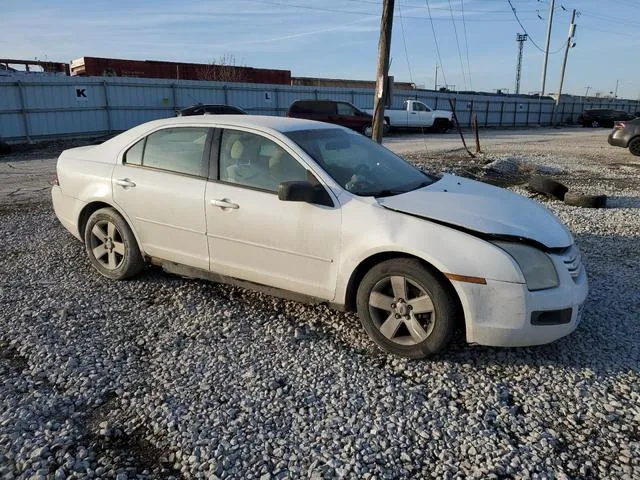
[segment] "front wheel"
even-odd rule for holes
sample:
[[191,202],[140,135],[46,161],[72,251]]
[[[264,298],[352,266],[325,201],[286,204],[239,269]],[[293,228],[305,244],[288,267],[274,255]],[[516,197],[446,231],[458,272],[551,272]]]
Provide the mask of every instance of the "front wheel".
[[357,293],[357,309],[361,322],[371,339],[384,351],[407,358],[423,358],[442,351],[450,342],[453,336],[458,318],[458,310],[456,300],[440,280],[416,259],[392,259],[376,265],[364,276]]
[[638,137],[631,140],[628,147],[630,152],[631,153],[636,156],[640,156],[640,137]]
[[436,132],[441,133],[446,133],[449,129],[449,121],[441,119],[437,119],[434,124],[434,128]]
[[132,277],[141,271],[144,267],[145,263],[132,231],[122,216],[112,208],[103,208],[94,212],[87,222],[84,233],[85,247],[90,261],[99,273],[111,279],[120,280]]

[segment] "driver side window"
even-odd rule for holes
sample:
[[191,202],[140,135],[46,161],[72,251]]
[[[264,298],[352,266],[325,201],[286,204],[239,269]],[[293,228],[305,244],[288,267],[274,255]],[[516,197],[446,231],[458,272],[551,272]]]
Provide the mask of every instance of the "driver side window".
[[236,130],[225,129],[222,134],[219,160],[218,179],[222,181],[276,193],[281,182],[290,181],[315,181],[314,177],[293,157],[274,141],[257,134]]

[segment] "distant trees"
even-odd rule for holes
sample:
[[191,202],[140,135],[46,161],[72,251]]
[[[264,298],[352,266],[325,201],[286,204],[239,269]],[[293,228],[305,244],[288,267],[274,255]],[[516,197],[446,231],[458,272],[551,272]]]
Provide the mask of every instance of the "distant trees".
[[200,80],[228,82],[238,82],[247,81],[244,69],[247,65],[236,65],[236,59],[234,55],[230,54],[224,54],[218,58],[214,58],[209,64],[197,70],[197,74]]

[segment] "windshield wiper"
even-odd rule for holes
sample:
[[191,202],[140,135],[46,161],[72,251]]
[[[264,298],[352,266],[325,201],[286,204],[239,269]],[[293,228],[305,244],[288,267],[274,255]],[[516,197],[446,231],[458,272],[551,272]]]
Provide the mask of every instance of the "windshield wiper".
[[433,182],[429,180],[425,180],[416,186],[411,188],[405,189],[385,189],[369,194],[377,198],[380,197],[384,197],[402,194],[419,189],[432,184]]

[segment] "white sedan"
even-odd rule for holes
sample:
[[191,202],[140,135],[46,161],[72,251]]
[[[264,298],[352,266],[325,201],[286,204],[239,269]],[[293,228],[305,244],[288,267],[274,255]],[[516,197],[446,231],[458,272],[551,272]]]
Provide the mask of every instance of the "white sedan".
[[52,190],[54,211],[62,224],[85,244],[89,260],[100,274],[116,280],[132,277],[150,263],[160,265],[169,272],[243,286],[294,299],[327,303],[339,309],[356,310],[367,333],[382,350],[417,359],[443,350],[459,327],[464,330],[467,342],[495,346],[521,346],[548,343],[572,332],[580,321],[588,287],[581,256],[569,231],[544,206],[509,191],[452,175],[430,176],[364,136],[334,125],[290,118],[247,116],[204,116],[163,119],[142,124],[99,145],[64,150],[57,163],[57,181]]

